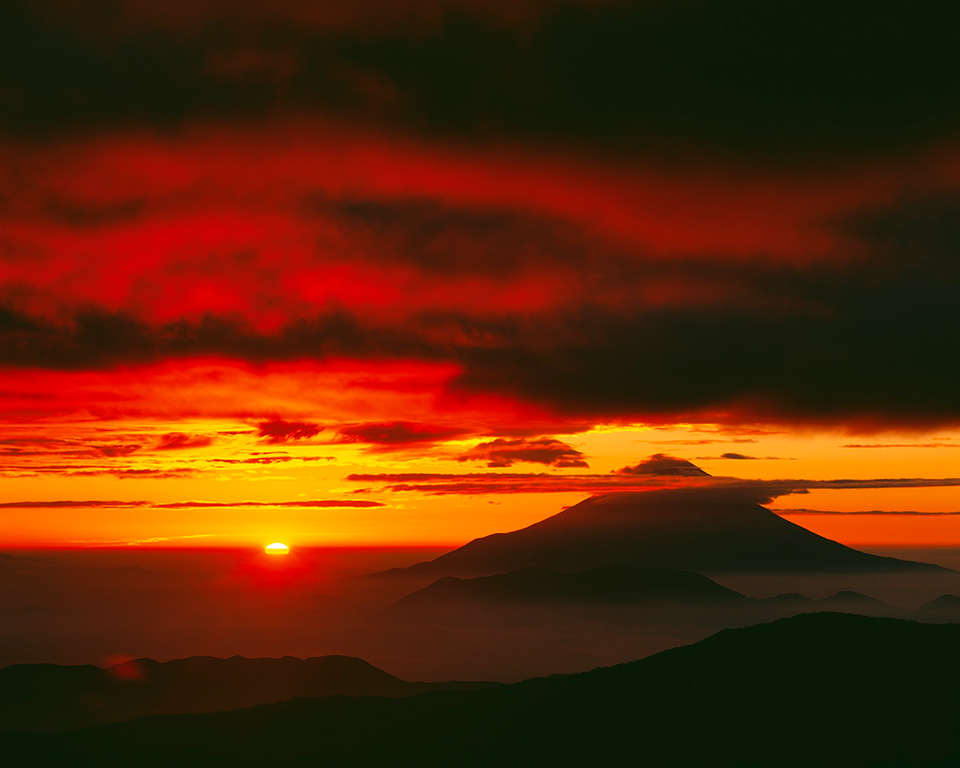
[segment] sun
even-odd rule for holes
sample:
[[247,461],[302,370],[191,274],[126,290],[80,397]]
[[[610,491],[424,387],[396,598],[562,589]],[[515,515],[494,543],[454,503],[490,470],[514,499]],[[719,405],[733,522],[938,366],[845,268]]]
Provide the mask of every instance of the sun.
[[266,554],[273,555],[287,555],[289,552],[289,548],[285,543],[275,542],[266,546],[264,550]]

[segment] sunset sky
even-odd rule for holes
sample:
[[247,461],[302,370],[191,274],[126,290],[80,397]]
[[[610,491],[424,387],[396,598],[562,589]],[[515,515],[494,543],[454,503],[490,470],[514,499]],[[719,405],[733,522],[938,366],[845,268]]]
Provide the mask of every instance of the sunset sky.
[[595,493],[686,483],[747,483],[767,488],[771,506],[810,529],[853,545],[960,546],[960,257],[960,80],[943,74],[956,68],[955,26],[939,16],[941,4],[731,0],[425,0],[419,1],[3,0],[0,19],[0,508],[3,546],[449,544],[530,524]]

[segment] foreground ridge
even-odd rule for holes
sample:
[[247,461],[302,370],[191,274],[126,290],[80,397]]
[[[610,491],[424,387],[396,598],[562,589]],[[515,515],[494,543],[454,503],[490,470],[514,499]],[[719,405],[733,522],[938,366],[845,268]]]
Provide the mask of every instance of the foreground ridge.
[[644,660],[569,676],[559,676],[483,690],[427,693],[407,699],[365,698],[300,699],[233,712],[155,717],[91,729],[49,735],[13,734],[0,735],[0,747],[25,765],[64,765],[95,756],[98,765],[203,765],[322,764],[329,765],[539,765],[614,764],[628,759],[653,764],[735,765],[844,765],[931,764],[960,759],[960,735],[955,726],[960,710],[960,625],[928,625],[902,620],[820,612],[751,627],[723,631],[696,644],[664,652]]

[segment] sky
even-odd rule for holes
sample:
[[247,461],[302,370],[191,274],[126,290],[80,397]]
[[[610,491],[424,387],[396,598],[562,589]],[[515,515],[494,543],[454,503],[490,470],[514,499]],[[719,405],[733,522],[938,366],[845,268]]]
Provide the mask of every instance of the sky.
[[753,0],[516,0],[154,2],[149,0],[5,0],[0,11],[0,509],[4,546],[190,546],[453,543],[530,524],[595,493],[694,483],[744,484],[762,489],[771,507],[813,530],[855,545],[960,546],[960,370],[953,337],[960,324],[960,97],[948,4]]

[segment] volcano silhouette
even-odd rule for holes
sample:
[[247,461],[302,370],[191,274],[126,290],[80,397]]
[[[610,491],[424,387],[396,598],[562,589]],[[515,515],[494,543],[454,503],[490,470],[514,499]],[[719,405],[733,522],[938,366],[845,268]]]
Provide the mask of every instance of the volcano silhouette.
[[840,572],[943,571],[939,566],[868,554],[823,537],[778,516],[758,503],[765,495],[752,488],[712,486],[609,494],[592,497],[540,522],[519,530],[482,537],[428,562],[391,572],[412,576],[464,576],[494,574],[532,567],[568,572],[617,565],[664,568],[702,572]]

